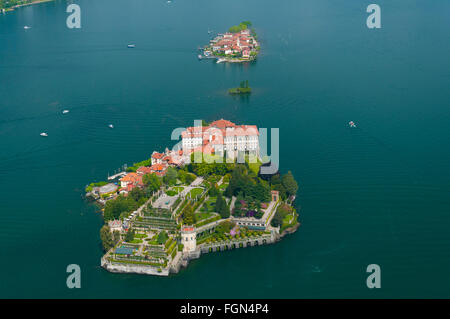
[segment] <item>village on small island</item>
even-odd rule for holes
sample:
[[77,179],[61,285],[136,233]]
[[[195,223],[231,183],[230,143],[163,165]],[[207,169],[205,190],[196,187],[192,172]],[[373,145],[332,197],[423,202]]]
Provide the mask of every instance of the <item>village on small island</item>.
[[260,49],[255,30],[251,28],[252,24],[250,21],[243,21],[239,25],[230,27],[228,32],[224,33],[225,34],[219,33],[215,38],[211,39],[209,44],[199,49],[203,52],[197,57],[200,59],[205,59],[212,58],[217,59],[216,63],[229,62],[239,63],[240,62],[247,62],[256,59]]
[[299,225],[297,212],[293,205],[299,187],[290,171],[284,175],[277,174],[266,176],[260,174],[261,161],[258,128],[254,125],[239,125],[223,119],[208,124],[203,121],[203,125],[187,128],[182,133],[182,147],[177,150],[166,149],[163,153],[153,152],[150,159],[135,164],[104,182],[92,183],[86,187],[87,196],[94,199],[101,206],[105,223],[99,232],[105,253],[101,260],[101,266],[111,272],[148,274],[165,276],[179,271],[181,267],[186,267],[191,259],[199,258],[200,254],[273,243],[285,235],[296,231]]

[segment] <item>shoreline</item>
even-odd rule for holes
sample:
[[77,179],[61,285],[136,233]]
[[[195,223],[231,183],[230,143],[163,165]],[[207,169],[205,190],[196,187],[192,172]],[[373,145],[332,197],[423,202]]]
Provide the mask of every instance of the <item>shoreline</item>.
[[251,62],[257,59],[255,58],[257,57],[246,59],[232,58],[217,56],[213,56],[217,59],[216,63],[228,62],[229,63],[240,63]]
[[2,12],[4,13],[8,12],[12,12],[16,9],[19,8],[33,5],[43,3],[54,1],[55,0],[37,0],[29,3],[19,4],[9,8],[1,8],[0,10],[4,11]]
[[200,259],[203,254],[233,250],[257,246],[262,246],[275,244],[280,241],[287,235],[295,233],[300,226],[300,221],[297,224],[284,230],[281,234],[272,233],[267,241],[257,240],[258,243],[251,239],[244,240],[242,246],[238,245],[234,245],[231,243],[219,243],[213,247],[210,247],[202,245],[198,246],[196,250],[190,253],[180,252],[177,254],[175,262],[168,266],[159,270],[151,266],[146,265],[130,264],[123,263],[123,264],[116,263],[109,261],[103,256],[101,259],[101,267],[107,271],[113,273],[128,273],[148,275],[164,276],[166,277],[177,274],[183,269],[187,269],[191,260]]

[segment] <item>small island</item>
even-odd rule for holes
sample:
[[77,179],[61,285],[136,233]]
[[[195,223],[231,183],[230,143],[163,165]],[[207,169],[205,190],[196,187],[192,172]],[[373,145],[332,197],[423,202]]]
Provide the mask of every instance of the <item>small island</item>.
[[228,90],[228,93],[233,95],[240,94],[250,94],[251,92],[251,88],[249,85],[248,80],[241,82],[239,87],[235,88],[232,88]]
[[252,24],[250,21],[244,21],[238,25],[230,27],[228,31],[223,34],[219,34],[211,40],[209,44],[202,48],[202,52],[199,56],[200,59],[207,58],[217,58],[217,63],[226,62],[247,62],[256,59],[260,49],[255,30],[251,28]]
[[[87,196],[94,199],[101,208],[105,225],[99,231],[105,253],[101,260],[101,266],[110,272],[133,273],[167,276],[171,273],[177,273],[181,267],[187,267],[189,261],[207,253],[274,243],[287,234],[295,232],[299,225],[297,212],[294,206],[298,185],[290,171],[284,175],[276,174],[268,176],[260,174],[261,161],[259,151],[258,131],[255,125],[238,125],[222,119],[203,126],[189,127],[182,134],[183,149],[153,152],[149,159],[135,164],[124,171],[109,177],[108,181],[93,183],[85,187]],[[236,140],[226,138],[235,135],[244,136],[247,143],[235,152],[226,153],[225,149],[232,148]],[[198,130],[204,134],[201,144],[196,144]],[[217,137],[219,133],[224,133],[225,138]]]

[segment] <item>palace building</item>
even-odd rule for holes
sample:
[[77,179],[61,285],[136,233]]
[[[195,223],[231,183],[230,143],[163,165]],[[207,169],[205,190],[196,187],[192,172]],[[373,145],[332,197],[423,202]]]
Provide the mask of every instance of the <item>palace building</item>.
[[239,153],[254,155],[258,157],[260,148],[259,143],[259,132],[256,125],[236,125],[235,123],[222,119],[213,122],[208,126],[188,127],[182,134],[182,143],[183,153],[186,155],[199,151],[207,154],[211,154],[223,156],[226,155],[231,158],[236,158]]

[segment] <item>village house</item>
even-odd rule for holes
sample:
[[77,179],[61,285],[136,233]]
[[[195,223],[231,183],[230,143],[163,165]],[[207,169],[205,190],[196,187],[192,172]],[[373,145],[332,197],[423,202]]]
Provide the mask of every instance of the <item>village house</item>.
[[132,172],[127,174],[120,179],[121,187],[121,188],[129,190],[133,189],[134,187],[141,186],[142,188],[143,184],[142,179],[142,175],[138,175],[137,173]]
[[155,152],[152,153],[151,160],[152,165],[157,164],[161,164],[162,162],[162,158],[164,157],[164,153],[159,153],[155,151]]

